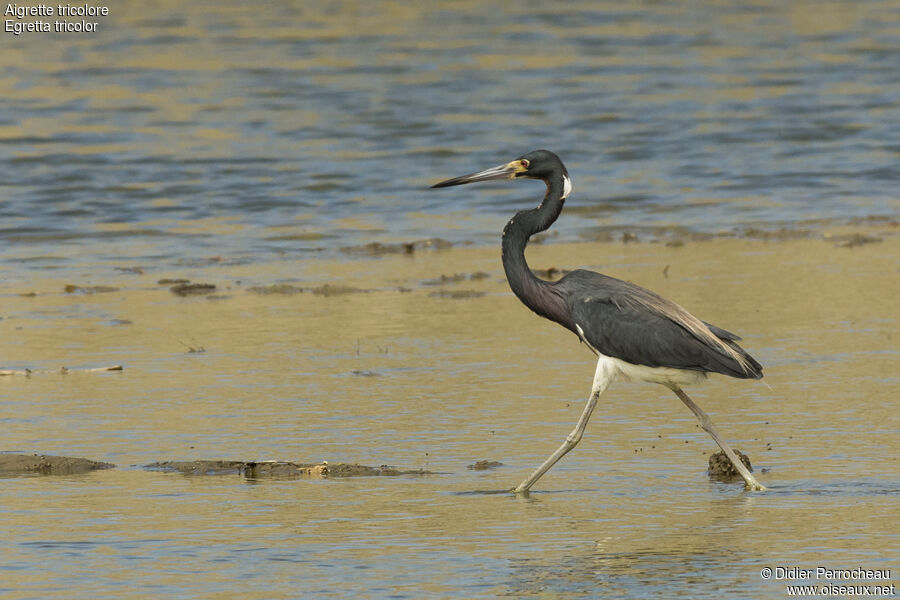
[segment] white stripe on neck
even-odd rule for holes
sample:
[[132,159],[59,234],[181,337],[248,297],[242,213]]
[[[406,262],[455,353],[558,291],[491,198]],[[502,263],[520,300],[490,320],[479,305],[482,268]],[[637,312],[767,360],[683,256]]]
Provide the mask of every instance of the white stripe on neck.
[[565,200],[570,194],[572,190],[572,185],[569,177],[564,175],[563,180],[564,178],[564,186],[563,193],[561,199]]

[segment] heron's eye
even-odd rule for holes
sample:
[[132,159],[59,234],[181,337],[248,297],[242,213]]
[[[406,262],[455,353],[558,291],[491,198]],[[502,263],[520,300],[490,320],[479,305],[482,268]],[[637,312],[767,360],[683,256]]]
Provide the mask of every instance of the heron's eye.
[[528,168],[530,163],[529,162],[527,159],[521,159],[520,163],[522,167],[526,168],[527,169]]

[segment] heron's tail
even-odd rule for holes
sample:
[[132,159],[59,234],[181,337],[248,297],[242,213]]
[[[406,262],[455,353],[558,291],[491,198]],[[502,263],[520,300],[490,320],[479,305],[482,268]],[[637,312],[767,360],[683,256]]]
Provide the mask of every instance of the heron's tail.
[[723,353],[719,354],[720,360],[715,361],[717,366],[722,369],[714,369],[718,372],[732,377],[744,379],[763,379],[763,369],[761,364],[756,360],[733,340],[721,336],[717,336],[724,344],[728,346],[739,359],[737,359],[729,353]]

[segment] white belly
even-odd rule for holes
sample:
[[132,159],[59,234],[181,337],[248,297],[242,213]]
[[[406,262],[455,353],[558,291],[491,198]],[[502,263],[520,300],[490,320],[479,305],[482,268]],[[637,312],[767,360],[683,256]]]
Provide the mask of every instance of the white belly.
[[663,367],[651,367],[643,365],[637,365],[612,357],[604,357],[615,365],[619,378],[628,381],[642,381],[667,385],[683,386],[696,384],[706,379],[706,373],[701,371]]
[[607,366],[608,375],[612,380],[619,379],[627,381],[640,381],[665,385],[669,386],[674,385],[679,386],[693,385],[706,379],[707,375],[701,371],[663,367],[653,367],[635,364],[616,358],[603,355],[586,340],[582,328],[576,324],[580,338]]

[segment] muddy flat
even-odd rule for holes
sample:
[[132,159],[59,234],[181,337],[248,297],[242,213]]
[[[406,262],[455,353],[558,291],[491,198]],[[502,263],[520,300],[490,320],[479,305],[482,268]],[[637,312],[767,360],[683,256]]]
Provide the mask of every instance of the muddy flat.
[[[708,474],[711,478],[719,481],[728,482],[737,481],[741,479],[737,470],[728,458],[723,450],[710,455],[708,462]],[[750,472],[754,472],[749,457],[739,449],[733,449],[736,455]]]
[[[176,472],[188,475],[222,475],[239,474],[249,478],[280,477],[307,477],[330,478],[387,476],[414,475],[426,475],[434,473],[423,469],[405,470],[386,465],[373,466],[345,463],[297,463],[288,461],[216,460],[193,460],[189,461],[162,461],[146,464],[142,468],[149,471]],[[0,455],[0,476],[35,475],[68,475],[115,468],[114,464],[83,458],[37,454],[4,454]]]
[[[618,583],[627,582],[639,598],[683,580],[686,566],[712,581],[708,590],[676,588],[685,597],[718,599],[726,588],[746,597],[784,597],[783,590],[760,581],[760,568],[772,563],[808,568],[845,559],[843,566],[884,567],[896,543],[897,485],[896,334],[900,237],[886,227],[857,232],[881,242],[839,246],[853,231],[785,239],[686,239],[682,245],[619,241],[537,245],[527,250],[534,269],[587,268],[633,281],[678,302],[699,317],[744,337],[742,345],[764,365],[765,383],[714,376],[689,392],[729,443],[749,456],[766,493],[747,493],[740,478],[723,482],[710,477],[710,455],[720,450],[678,399],[662,386],[617,382],[603,395],[579,445],[545,475],[526,500],[507,493],[562,443],[582,412],[596,361],[573,334],[532,314],[509,291],[496,247],[467,246],[311,260],[289,257],[245,266],[229,260],[163,270],[141,263],[144,274],[120,271],[108,263],[81,271],[41,269],[25,279],[1,278],[0,369],[18,375],[1,377],[3,444],[47,453],[43,456],[0,454],[0,529],[15,564],[36,566],[3,573],[3,585],[23,592],[10,597],[65,597],[71,588],[86,597],[213,596],[227,589],[247,598],[316,597],[321,590],[348,589],[358,597],[382,597],[396,588],[398,597],[542,597],[622,596]],[[177,296],[157,281],[164,278],[209,282],[229,297]],[[65,293],[65,285],[117,287],[114,293]],[[11,476],[70,472],[98,469],[79,477]],[[474,583],[459,595],[453,585],[468,576]],[[49,555],[57,593],[47,589]],[[260,461],[257,457],[303,457],[294,461]],[[438,290],[480,293],[431,296]],[[348,566],[366,575],[350,582]],[[122,371],[93,370],[104,365],[121,365]],[[713,473],[729,465],[713,460]]]
[[34,474],[47,475],[69,475],[89,472],[97,470],[115,468],[113,464],[83,458],[33,454],[0,454],[0,476],[30,475]]
[[177,472],[188,475],[216,475],[239,474],[249,478],[276,477],[309,477],[332,478],[371,476],[423,475],[432,473],[425,470],[402,470],[385,465],[374,467],[356,464],[332,463],[303,464],[286,461],[241,461],[219,460],[195,460],[193,461],[166,461],[147,464],[143,468],[147,470],[169,472]]

